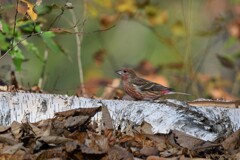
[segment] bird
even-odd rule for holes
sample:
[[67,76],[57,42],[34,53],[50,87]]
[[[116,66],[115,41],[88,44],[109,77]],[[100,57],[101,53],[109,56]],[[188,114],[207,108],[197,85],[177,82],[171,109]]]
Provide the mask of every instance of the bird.
[[123,84],[123,88],[126,93],[132,98],[135,100],[152,101],[157,100],[163,96],[166,95],[171,94],[175,94],[190,95],[190,94],[179,92],[175,92],[174,89],[166,87],[160,84],[152,82],[138,76],[132,69],[127,68],[123,68],[116,71],[116,72],[121,78]]

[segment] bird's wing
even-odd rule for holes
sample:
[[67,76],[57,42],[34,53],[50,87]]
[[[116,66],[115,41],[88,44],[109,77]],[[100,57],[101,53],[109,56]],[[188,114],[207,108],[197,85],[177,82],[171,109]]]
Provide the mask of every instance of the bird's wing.
[[173,91],[173,89],[171,88],[166,87],[162,85],[152,82],[149,81],[141,78],[140,80],[140,78],[133,82],[133,85],[138,86],[138,88],[142,91],[167,91],[165,90],[169,91]]

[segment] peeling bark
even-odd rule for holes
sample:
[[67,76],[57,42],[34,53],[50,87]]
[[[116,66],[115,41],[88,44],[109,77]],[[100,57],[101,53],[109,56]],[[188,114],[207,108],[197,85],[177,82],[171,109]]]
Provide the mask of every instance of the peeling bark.
[[[188,105],[187,103],[175,100],[167,100],[157,103],[142,101],[103,100],[85,98],[71,97],[60,95],[43,94],[23,93],[18,93],[0,92],[0,125],[9,125],[14,121],[20,122],[25,119],[29,120],[31,122],[35,122],[54,117],[54,113],[79,108],[90,108],[102,106],[106,106],[108,108],[114,128],[121,128],[122,131],[130,124],[135,124],[132,126],[138,126],[145,122],[149,123],[152,127],[152,132],[166,134],[173,130],[177,130],[206,141],[213,141],[221,137],[226,136],[239,129],[240,127],[240,109],[234,108],[226,108],[206,106],[199,106],[197,107]],[[101,112],[94,117],[95,120],[102,121]]]

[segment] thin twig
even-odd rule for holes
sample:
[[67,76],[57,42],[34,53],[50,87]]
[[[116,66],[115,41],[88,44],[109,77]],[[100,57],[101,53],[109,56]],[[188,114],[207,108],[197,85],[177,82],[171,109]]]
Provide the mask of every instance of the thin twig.
[[17,0],[16,5],[16,11],[14,19],[14,25],[12,38],[11,45],[11,49],[13,47],[15,34],[16,30],[17,17],[18,13],[18,8],[19,0]]
[[[0,58],[0,60],[4,58],[8,53],[22,42],[25,40],[27,40],[27,39],[32,37],[33,36],[39,35],[44,33],[44,31],[40,31],[42,32],[33,33],[29,35],[23,39],[19,41],[6,51]],[[112,28],[116,26],[112,26],[106,29],[98,30],[91,31],[89,32],[81,32],[71,33],[74,34],[79,35],[79,33],[84,34],[89,34],[93,33],[106,31],[111,29]]]
[[[192,64],[191,51],[191,47],[192,31],[192,0],[188,0],[188,5],[187,9],[185,8],[184,7],[183,0],[182,1],[182,6],[184,21],[185,25],[183,26],[185,26],[186,36],[186,40],[185,57],[185,64],[187,67],[188,72],[189,70],[189,75],[191,75],[192,71]],[[183,12],[186,10],[189,9],[188,15],[185,14],[187,13]]]
[[[110,27],[105,29],[100,29],[92,31],[86,32],[80,32],[82,31],[76,32],[72,32],[69,30],[62,28],[52,28],[49,30],[55,33],[61,33],[76,34],[93,34],[94,33],[107,31],[115,27],[115,25],[114,25]],[[75,26],[71,28],[76,28],[76,26]]]
[[[72,29],[76,27],[85,23],[85,21],[83,21],[80,25],[79,22],[80,24],[80,19],[78,19],[76,23],[77,24],[73,24],[75,25],[70,28],[71,29]],[[66,20],[68,20],[67,18]],[[70,22],[70,24],[71,24],[71,23]]]
[[[86,92],[84,84],[83,75],[83,71],[81,57],[81,45],[83,37],[83,34],[76,34],[77,51],[77,55],[78,67],[79,72],[80,84],[81,91],[84,96],[86,95]],[[87,13],[86,7],[86,3],[88,3],[84,0],[83,2],[84,4],[83,15],[83,19],[85,22],[86,18],[86,11]],[[77,19],[75,14],[73,10],[70,10],[70,12],[72,16],[73,23],[75,24],[77,23]],[[74,31],[77,32],[79,32],[79,30],[77,26],[75,28],[74,26]],[[83,27],[82,26],[80,32],[83,32],[84,30],[84,24]]]
[[65,9],[64,8],[68,2],[70,0],[66,0],[64,7],[61,7],[61,11],[59,15],[55,17],[55,18],[51,24],[49,26],[47,30],[51,30],[49,29],[52,28],[52,27],[55,23],[56,21],[60,19],[60,18],[64,13]]
[[195,62],[196,66],[195,64],[195,70],[192,75],[191,77],[191,81],[189,81],[186,87],[185,91],[188,92],[193,83],[194,79],[195,81],[199,72],[202,67],[203,64],[206,59],[208,54],[210,53],[210,49],[211,49],[214,43],[213,41],[212,43],[212,38],[211,38],[209,39],[208,40],[207,45],[202,54],[199,54],[202,56],[195,59],[197,59],[197,62]]
[[[192,59],[191,50],[192,32],[192,0],[188,0],[187,3],[187,8],[185,8],[184,2],[186,1],[182,0],[182,7],[184,23],[186,35],[186,39],[185,54],[184,64],[186,72],[184,73],[190,76],[192,78],[192,77],[194,73],[193,74]],[[188,13],[184,12],[186,11],[189,10],[189,12]],[[187,84],[188,88],[189,87],[191,86]],[[191,82],[193,81],[191,78]]]
[[43,67],[42,70],[41,75],[39,79],[38,86],[39,87],[42,89],[44,77],[44,72],[45,74],[46,67],[48,56],[48,49],[46,49],[44,53]]

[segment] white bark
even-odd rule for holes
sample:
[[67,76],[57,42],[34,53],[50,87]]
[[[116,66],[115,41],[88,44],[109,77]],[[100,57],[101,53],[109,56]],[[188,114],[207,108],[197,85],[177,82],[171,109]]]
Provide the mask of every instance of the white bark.
[[[152,127],[153,133],[161,133],[166,134],[173,130],[178,130],[206,141],[213,141],[220,137],[225,136],[240,128],[240,109],[234,108],[206,107],[198,107],[190,106],[183,102],[175,100],[168,100],[164,103],[157,103],[141,101],[104,100],[91,99],[85,98],[71,97],[60,95],[43,94],[23,93],[18,93],[0,92],[0,124],[4,125],[8,125],[15,121],[21,122],[26,116],[30,122],[34,122],[53,117],[54,113],[71,109],[82,108],[89,108],[101,106],[106,106],[108,109],[112,119],[115,128],[121,127],[122,131],[127,127],[129,123],[134,124],[137,126],[145,122],[149,123]],[[99,118],[99,113],[95,118]]]

